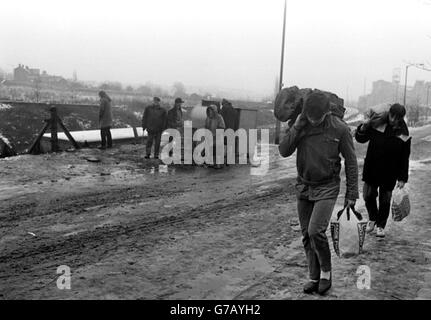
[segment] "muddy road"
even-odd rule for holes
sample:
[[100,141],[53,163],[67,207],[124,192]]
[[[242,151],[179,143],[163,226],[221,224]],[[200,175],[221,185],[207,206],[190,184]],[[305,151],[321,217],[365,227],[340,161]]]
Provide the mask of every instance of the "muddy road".
[[[302,285],[307,276],[306,262],[301,243],[294,192],[295,175],[295,157],[282,160],[272,146],[268,172],[263,171],[263,167],[230,166],[222,170],[185,166],[165,166],[154,160],[143,160],[143,146],[125,145],[106,151],[91,149],[40,156],[22,156],[0,160],[0,299],[279,299],[322,299],[317,296],[302,295]],[[413,158],[411,176],[412,215],[400,223],[389,222],[386,239],[378,242],[373,235],[366,239],[364,254],[350,259],[334,258],[334,287],[325,299],[410,299],[431,297],[431,242],[429,237],[431,226],[431,192],[429,185],[431,179],[430,142],[423,138],[428,136],[421,131]],[[356,270],[362,264],[371,268],[371,290],[358,290]],[[71,270],[71,290],[58,290],[58,266],[68,266]],[[92,156],[99,158],[101,162],[90,162]]]

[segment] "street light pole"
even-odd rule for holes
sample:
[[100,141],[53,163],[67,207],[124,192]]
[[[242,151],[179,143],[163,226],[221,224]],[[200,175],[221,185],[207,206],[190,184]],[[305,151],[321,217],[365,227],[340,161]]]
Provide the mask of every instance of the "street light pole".
[[[280,92],[283,86],[283,76],[284,60],[285,40],[286,19],[287,4],[287,0],[285,0],[284,7],[283,29],[282,36],[281,60],[280,70],[279,85],[279,92]],[[280,134],[280,122],[277,118],[276,122],[275,137],[275,144],[279,144]]]

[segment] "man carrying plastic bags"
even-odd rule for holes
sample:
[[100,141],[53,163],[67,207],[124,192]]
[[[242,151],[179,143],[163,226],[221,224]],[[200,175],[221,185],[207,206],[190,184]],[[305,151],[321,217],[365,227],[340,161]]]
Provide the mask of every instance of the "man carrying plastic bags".
[[331,253],[326,233],[340,189],[341,153],[345,160],[347,189],[345,199],[346,206],[352,207],[359,197],[358,188],[358,167],[351,133],[349,128],[345,122],[330,112],[330,102],[327,96],[321,92],[316,91],[310,94],[305,101],[301,113],[296,119],[295,123],[287,131],[285,136],[279,146],[280,156],[287,157],[297,151],[297,198],[298,212],[303,238],[303,242],[308,264],[310,281],[304,285],[304,293],[310,293],[317,292],[322,295],[329,290],[332,284],[331,263]]
[[[404,120],[406,113],[406,109],[401,105],[396,103],[391,106],[388,112],[378,113],[372,113],[369,120],[358,126],[355,135],[356,140],[360,143],[368,143],[367,151],[364,163],[363,174],[364,187],[363,194],[366,206],[369,216],[369,222],[367,228],[367,232],[371,233],[377,226],[376,236],[381,238],[385,237],[385,228],[390,211],[392,192],[397,185],[397,189],[403,189],[408,180],[410,151],[411,147],[411,139],[408,128]],[[377,207],[377,197],[380,199]]]

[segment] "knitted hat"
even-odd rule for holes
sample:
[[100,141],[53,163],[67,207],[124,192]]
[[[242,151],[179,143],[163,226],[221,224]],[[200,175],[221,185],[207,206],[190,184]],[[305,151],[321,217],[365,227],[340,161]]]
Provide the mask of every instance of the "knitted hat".
[[304,114],[313,120],[319,120],[326,114],[330,111],[330,105],[328,97],[324,93],[320,92],[312,92],[307,98],[304,104]]

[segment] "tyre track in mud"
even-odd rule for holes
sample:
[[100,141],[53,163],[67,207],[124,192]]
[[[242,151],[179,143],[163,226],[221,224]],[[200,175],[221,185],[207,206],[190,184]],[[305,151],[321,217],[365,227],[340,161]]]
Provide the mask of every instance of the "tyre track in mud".
[[[255,190],[242,192],[245,196],[211,202],[191,209],[187,208],[174,207],[161,212],[156,210],[146,212],[146,216],[120,225],[110,225],[99,227],[60,239],[56,237],[36,237],[10,249],[0,253],[0,281],[4,282],[2,295],[14,291],[16,281],[27,283],[31,288],[35,278],[51,281],[54,275],[53,271],[60,265],[70,265],[75,269],[89,264],[96,263],[105,257],[116,252],[120,248],[126,248],[127,250],[150,251],[155,244],[164,240],[162,235],[177,230],[195,229],[200,225],[205,226],[232,215],[240,209],[259,208],[264,203],[287,197],[287,190],[293,186],[293,181],[269,188],[259,192]],[[105,200],[105,193],[92,194],[83,199],[78,196],[69,197],[59,206],[62,210],[73,214],[82,213],[82,206],[89,204],[95,205],[101,202],[110,206],[130,200],[137,202],[142,202],[142,198],[136,199],[136,189],[148,189],[140,187],[124,189],[108,203],[104,203],[99,197]],[[163,189],[164,195],[180,193],[181,189],[168,190]],[[48,209],[48,214],[59,213],[58,207]],[[151,189],[155,197],[160,195],[160,190]],[[37,285],[30,290],[39,290],[41,285]],[[151,235],[157,232],[157,237]],[[131,196],[125,198],[125,194]],[[76,206],[78,201],[80,207]]]
[[19,223],[21,219],[26,219],[34,217],[42,217],[63,212],[66,214],[78,214],[82,213],[84,208],[89,207],[93,207],[98,204],[109,206],[119,204],[138,199],[141,201],[156,197],[176,195],[184,192],[179,188],[173,188],[169,189],[164,186],[162,188],[156,187],[141,186],[135,187],[105,189],[100,191],[84,194],[77,194],[72,196],[53,198],[41,201],[36,198],[31,201],[24,202],[20,199],[7,200],[2,202],[2,207],[7,209],[0,210],[0,226],[7,227],[9,223]]

